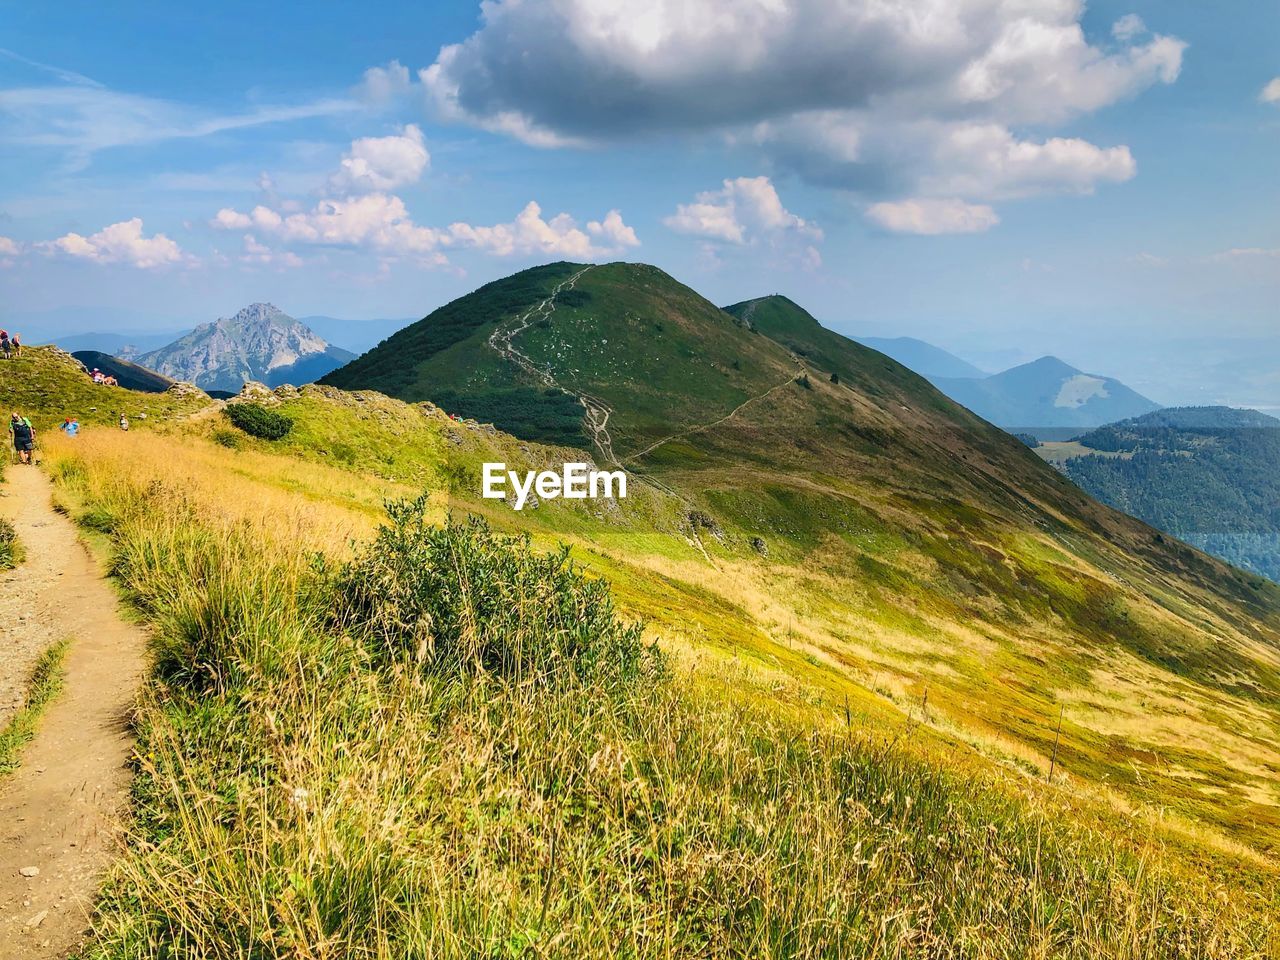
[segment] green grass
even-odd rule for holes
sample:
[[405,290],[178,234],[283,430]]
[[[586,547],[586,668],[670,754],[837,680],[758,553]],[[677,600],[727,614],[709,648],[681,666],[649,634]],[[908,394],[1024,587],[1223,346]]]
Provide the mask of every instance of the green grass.
[[21,751],[33,739],[41,716],[62,688],[64,678],[63,663],[68,642],[64,640],[54,644],[41,653],[32,672],[24,703],[0,732],[0,775],[11,773],[21,765]]
[[170,421],[199,410],[210,402],[204,394],[146,393],[123,388],[95,385],[78,362],[54,346],[24,347],[22,357],[0,362],[0,395],[7,410],[16,410],[31,419],[39,434],[49,434],[67,417],[75,417],[83,424],[115,424],[122,413],[128,417],[132,428],[143,428]]
[[[431,527],[415,509],[399,508],[377,538],[348,562],[321,561],[260,526],[213,521],[192,506],[115,486],[114,573],[156,630],[158,674],[140,712],[134,830],[95,919],[92,957],[728,957],[1262,957],[1276,944],[1263,899],[1220,900],[1193,879],[1166,871],[1140,825],[1093,830],[1057,800],[1023,788],[981,763],[943,765],[910,745],[855,725],[823,730],[730,702],[673,676],[643,654],[633,629],[612,612],[602,587],[556,559],[475,526]],[[98,490],[90,474],[63,471],[80,504],[91,509]]]

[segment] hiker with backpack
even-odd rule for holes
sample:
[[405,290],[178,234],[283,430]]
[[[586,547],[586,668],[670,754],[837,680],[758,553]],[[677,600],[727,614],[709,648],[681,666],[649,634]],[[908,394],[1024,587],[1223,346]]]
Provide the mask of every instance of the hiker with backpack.
[[68,437],[76,437],[80,428],[77,418],[67,417],[59,427]]
[[32,461],[32,455],[35,445],[35,432],[29,420],[15,411],[11,416],[9,427],[13,446],[21,463],[29,465]]
[[14,356],[20,358],[22,354],[22,345],[18,333],[15,332],[11,337],[11,342],[13,350]]
[[11,359],[11,354],[12,344],[8,332],[4,330],[0,330],[0,352],[2,352],[5,359]]

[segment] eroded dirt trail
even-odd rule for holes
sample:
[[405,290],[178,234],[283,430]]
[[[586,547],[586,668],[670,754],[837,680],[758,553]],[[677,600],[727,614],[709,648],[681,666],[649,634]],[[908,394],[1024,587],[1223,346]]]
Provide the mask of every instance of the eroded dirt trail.
[[36,651],[59,638],[68,638],[65,687],[42,717],[36,737],[23,752],[21,768],[0,782],[0,959],[63,957],[81,941],[101,875],[116,848],[118,821],[127,799],[130,778],[126,765],[131,743],[125,722],[145,670],[145,634],[122,618],[117,597],[76,535],[71,521],[52,510],[50,482],[37,468],[14,466],[7,473],[3,511],[12,519],[27,552],[27,562],[4,576],[6,622],[0,630],[0,677],[6,690],[26,681]]

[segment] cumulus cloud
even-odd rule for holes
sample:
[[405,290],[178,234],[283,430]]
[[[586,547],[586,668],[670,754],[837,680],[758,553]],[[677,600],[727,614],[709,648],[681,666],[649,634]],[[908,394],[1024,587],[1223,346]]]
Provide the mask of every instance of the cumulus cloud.
[[385,191],[416,182],[427,169],[430,159],[421,129],[411,124],[404,127],[400,134],[386,137],[367,137],[354,140],[348,153],[342,158],[338,172],[331,179],[330,186],[333,191],[342,194],[370,191]]
[[984,232],[997,224],[1000,218],[990,206],[970,204],[958,199],[941,199],[921,198],[894,202],[882,202],[871,205],[866,212],[867,217],[882,227],[892,232],[929,235]]
[[139,217],[110,225],[88,237],[72,232],[52,241],[38,245],[46,252],[103,263],[120,263],[147,269],[190,261],[173,240],[160,233],[147,237],[143,235],[143,222]]
[[[1105,41],[1090,43],[1081,27],[1084,0],[846,0],[744,0],[730,5],[714,0],[494,0],[482,5],[482,25],[464,42],[446,46],[419,76],[423,93],[438,115],[546,147],[616,142],[660,134],[714,135],[758,150],[765,159],[814,183],[858,191],[869,199],[921,198],[979,200],[1015,198],[1043,192],[1085,192],[1132,177],[1137,166],[1127,147],[1052,136],[1052,127],[1178,78],[1186,43],[1153,31],[1135,14],[1119,18]],[[724,240],[734,234],[732,219],[710,210],[688,214]],[[1027,127],[1044,131],[1037,140],[1014,135]]]
[[346,247],[371,251],[382,255],[412,257],[429,264],[445,264],[448,249],[473,248],[498,256],[525,254],[593,258],[609,255],[640,243],[637,237],[615,209],[599,221],[589,222],[585,230],[566,212],[544,220],[540,206],[532,200],[512,221],[487,226],[458,222],[442,228],[415,224],[402,199],[391,194],[373,193],[360,196],[322,200],[309,211],[284,215],[259,207],[247,215],[231,209],[221,210],[212,223],[232,230],[248,224],[287,243]]
[[1264,86],[1259,95],[1259,100],[1264,103],[1280,103],[1280,76],[1277,76]]
[[765,176],[724,179],[721,190],[699,193],[691,203],[678,205],[676,212],[664,219],[664,225],[677,232],[735,244],[743,244],[760,237],[776,237],[783,234],[822,240],[822,230],[785,209],[770,179]]
[[21,251],[21,247],[17,242],[8,237],[0,236],[0,256],[17,256]]
[[361,82],[355,90],[361,100],[375,106],[383,106],[393,102],[409,93],[412,83],[409,69],[393,59],[384,67],[372,67],[365,71]]
[[587,225],[588,233],[604,242],[609,247],[620,250],[624,248],[639,246],[640,242],[633,228],[624,223],[620,211],[613,209],[608,212],[602,221],[590,221]]
[[1121,41],[1129,41],[1147,32],[1147,27],[1141,17],[1136,14],[1130,13],[1119,18],[1112,26],[1112,36]]

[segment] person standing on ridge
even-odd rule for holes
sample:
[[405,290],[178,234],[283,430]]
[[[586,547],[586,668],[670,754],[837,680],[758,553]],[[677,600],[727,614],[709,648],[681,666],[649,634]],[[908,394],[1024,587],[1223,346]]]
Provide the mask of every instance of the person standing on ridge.
[[11,415],[9,429],[13,446],[18,455],[19,461],[24,464],[30,464],[35,443],[35,432],[29,420],[15,411]]
[[59,427],[67,436],[72,437],[77,436],[79,428],[78,419],[71,417],[67,417]]
[[119,426],[122,431],[129,431],[129,423],[126,415],[122,413],[119,419]]
[[15,357],[21,357],[22,353],[22,345],[19,336],[16,332],[11,336],[11,341]]

